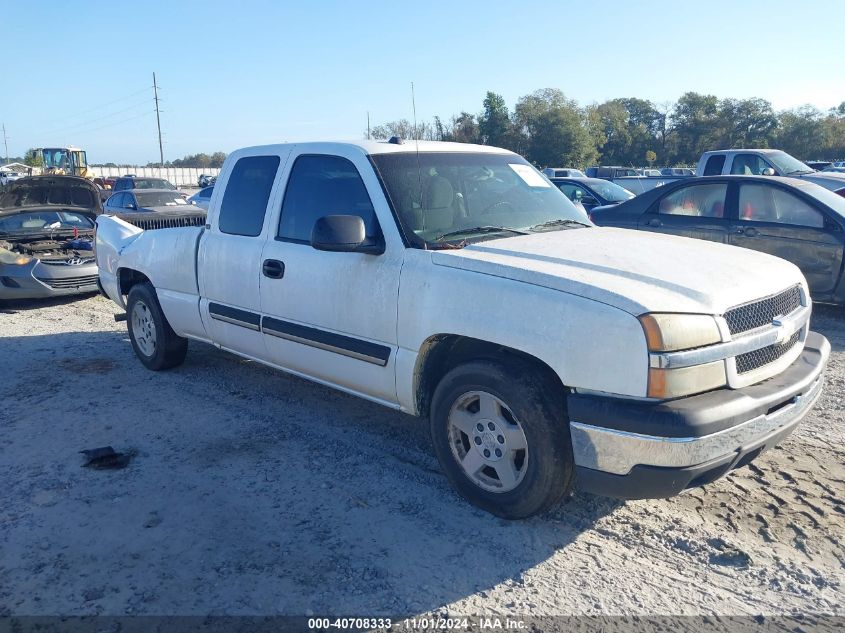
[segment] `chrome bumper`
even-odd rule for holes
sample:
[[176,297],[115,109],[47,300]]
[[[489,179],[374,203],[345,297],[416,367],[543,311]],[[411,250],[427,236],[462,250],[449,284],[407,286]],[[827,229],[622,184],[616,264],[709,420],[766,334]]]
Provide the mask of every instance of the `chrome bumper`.
[[725,457],[758,440],[776,433],[791,432],[812,407],[822,391],[823,377],[819,376],[806,392],[795,396],[792,401],[769,414],[758,416],[734,427],[700,437],[663,437],[646,435],[583,424],[576,421],[570,423],[574,457],[577,466],[619,475],[626,475],[636,466],[641,465],[674,468],[688,467]]

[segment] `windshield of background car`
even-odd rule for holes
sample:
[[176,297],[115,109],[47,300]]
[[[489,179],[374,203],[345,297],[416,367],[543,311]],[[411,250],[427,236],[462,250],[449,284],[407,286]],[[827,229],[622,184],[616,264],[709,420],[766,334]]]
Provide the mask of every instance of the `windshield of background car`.
[[163,189],[174,190],[177,188],[168,181],[164,179],[146,178],[141,179],[135,179],[134,184],[134,189]]
[[[372,155],[372,160],[379,172],[405,234],[417,246],[442,246],[444,241],[467,242],[504,237],[516,234],[510,231],[457,234],[438,240],[444,234],[477,227],[499,227],[524,231],[544,223],[563,220],[589,224],[586,213],[571,203],[562,192],[525,160],[515,154],[411,152]],[[567,223],[562,221],[560,228],[567,228]]]
[[837,193],[819,185],[809,182],[807,186],[801,188],[803,192],[811,195],[824,204],[845,220],[845,198]]
[[42,206],[51,205],[92,209],[96,208],[98,193],[86,186],[76,186],[47,182],[34,184],[29,183],[24,185],[14,184],[0,193],[0,209],[34,206]]
[[604,181],[596,184],[591,183],[590,188],[594,190],[601,197],[611,202],[620,202],[628,200],[635,197],[633,193],[626,189],[614,183],[608,181]]
[[188,205],[189,203],[183,198],[179,194],[166,192],[146,192],[142,193],[134,193],[140,207],[148,207],[171,206]]
[[782,175],[786,175],[804,172],[813,172],[814,170],[801,161],[784,152],[779,151],[764,155],[769,160]]
[[0,218],[0,234],[6,235],[15,234],[40,233],[61,230],[71,230],[75,228],[79,230],[91,230],[95,227],[93,220],[88,216],[77,213],[62,211],[36,211],[20,213]]

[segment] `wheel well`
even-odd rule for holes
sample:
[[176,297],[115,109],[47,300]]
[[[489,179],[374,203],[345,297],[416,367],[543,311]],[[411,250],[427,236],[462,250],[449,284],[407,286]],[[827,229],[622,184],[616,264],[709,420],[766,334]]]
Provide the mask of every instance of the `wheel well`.
[[124,296],[128,295],[132,287],[137,284],[149,282],[148,277],[142,273],[132,269],[122,268],[119,269],[118,282],[119,292]]
[[446,373],[460,364],[474,360],[491,360],[498,361],[519,360],[534,366],[549,384],[564,394],[566,389],[555,371],[546,363],[531,355],[509,347],[474,338],[456,335],[438,335],[428,338],[421,348],[416,373],[416,405],[418,416],[428,416],[433,395],[440,380]]

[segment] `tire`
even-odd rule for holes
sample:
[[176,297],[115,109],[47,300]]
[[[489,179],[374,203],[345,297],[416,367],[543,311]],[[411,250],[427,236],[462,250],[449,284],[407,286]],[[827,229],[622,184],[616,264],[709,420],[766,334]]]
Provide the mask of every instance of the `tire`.
[[531,365],[522,361],[510,361],[506,364],[498,361],[479,360],[460,365],[447,373],[440,381],[433,396],[430,419],[432,439],[436,455],[448,478],[459,494],[472,504],[502,518],[521,519],[541,513],[557,503],[572,487],[574,467],[564,392]]
[[133,286],[130,290],[127,303],[127,325],[130,338],[134,351],[144,366],[153,371],[165,370],[179,365],[184,361],[187,351],[188,340],[175,333],[163,314],[153,286],[147,282]]

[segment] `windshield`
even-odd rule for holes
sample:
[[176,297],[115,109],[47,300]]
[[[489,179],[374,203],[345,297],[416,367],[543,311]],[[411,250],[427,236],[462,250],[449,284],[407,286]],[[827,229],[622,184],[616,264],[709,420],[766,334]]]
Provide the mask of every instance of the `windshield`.
[[168,181],[164,179],[148,178],[137,178],[133,183],[135,189],[163,189],[174,190],[177,188]]
[[607,181],[603,181],[603,182],[596,184],[591,183],[589,186],[601,197],[610,202],[620,202],[628,200],[635,197],[633,193],[626,189],[614,183]]
[[804,192],[811,195],[823,203],[845,220],[845,197],[822,186],[808,183],[808,186],[801,188]]
[[[380,174],[405,235],[417,247],[443,247],[445,242],[468,242],[517,235],[517,231],[563,229],[589,223],[586,213],[574,205],[540,173],[522,158],[513,154],[475,153],[425,153],[376,154],[371,157]],[[572,220],[575,224],[563,223],[541,227],[537,226],[557,220]]]
[[135,193],[139,207],[150,207],[169,206],[188,205],[187,201],[178,194],[167,192],[147,192],[143,193]]
[[803,162],[786,153],[781,151],[765,154],[765,158],[769,160],[782,175],[788,175],[798,173],[809,173],[815,171]]
[[58,211],[36,211],[34,212],[26,212],[0,218],[0,234],[6,235],[13,234],[25,234],[50,232],[62,230],[93,230],[94,222],[90,217],[78,213]]

